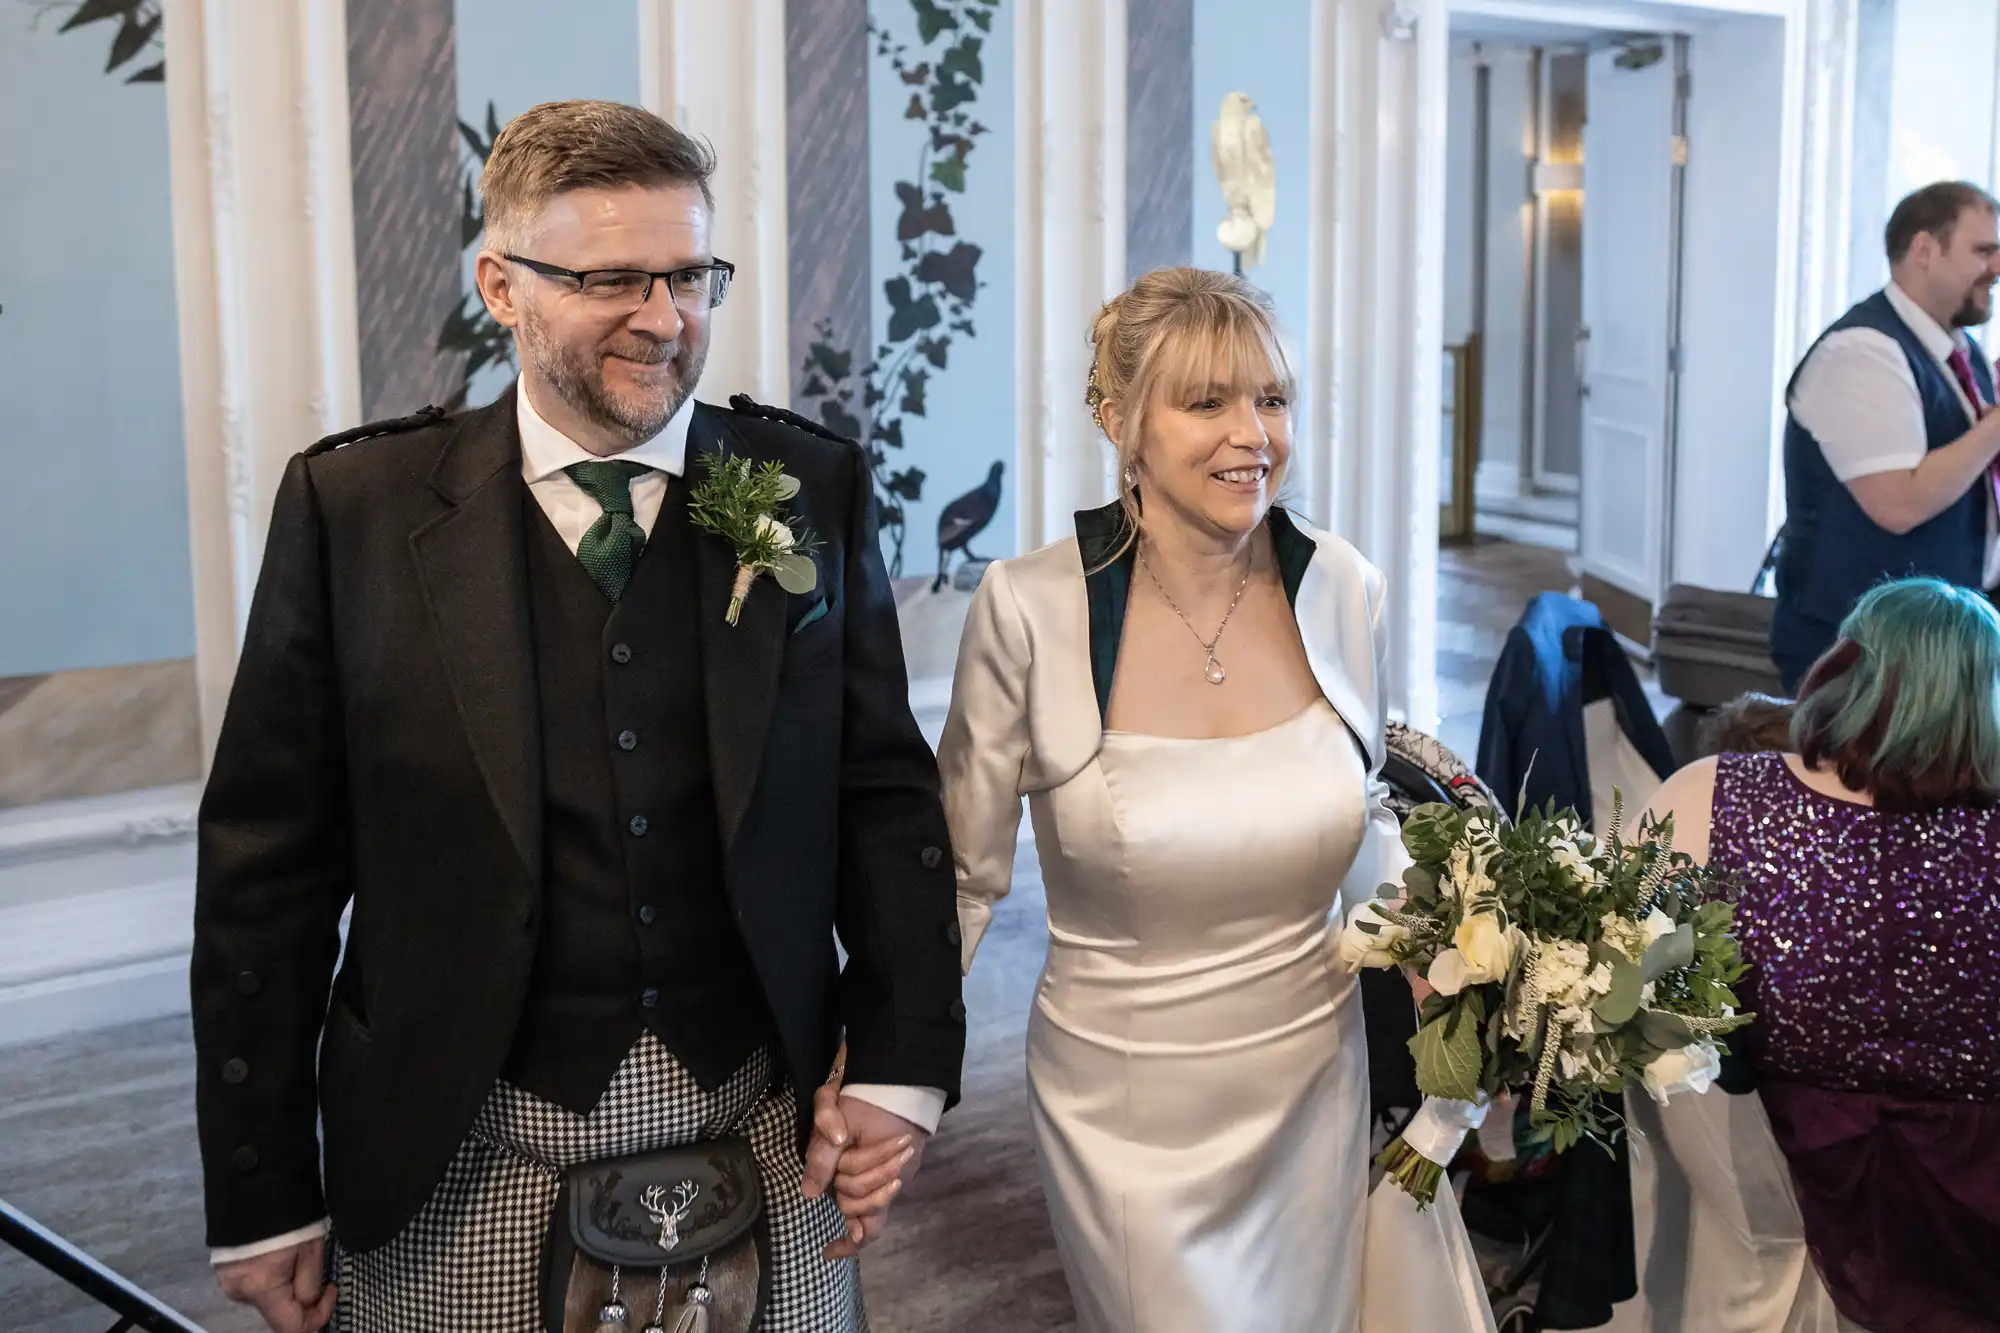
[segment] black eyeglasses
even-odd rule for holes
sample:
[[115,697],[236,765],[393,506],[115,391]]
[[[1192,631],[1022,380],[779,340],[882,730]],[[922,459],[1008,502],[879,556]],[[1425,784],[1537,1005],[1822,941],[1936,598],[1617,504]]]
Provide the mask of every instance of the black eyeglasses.
[[683,312],[698,313],[720,305],[727,294],[736,267],[723,260],[664,272],[649,272],[633,269],[573,270],[509,253],[502,256],[543,276],[570,282],[584,299],[611,311],[626,313],[638,310],[649,300],[655,281],[665,280],[673,304]]

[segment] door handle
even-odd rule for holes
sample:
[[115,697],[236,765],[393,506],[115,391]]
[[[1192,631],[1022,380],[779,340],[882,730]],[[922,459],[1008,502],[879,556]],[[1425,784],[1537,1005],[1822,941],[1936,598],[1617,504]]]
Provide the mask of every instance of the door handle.
[[1573,338],[1573,361],[1579,399],[1589,399],[1590,389],[1588,381],[1588,348],[1591,332],[1588,326],[1579,326]]

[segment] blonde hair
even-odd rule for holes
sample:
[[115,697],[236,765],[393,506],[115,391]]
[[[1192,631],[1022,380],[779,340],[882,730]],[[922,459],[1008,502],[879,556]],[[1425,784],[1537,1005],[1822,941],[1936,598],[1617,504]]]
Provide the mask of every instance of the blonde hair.
[[[1270,298],[1240,276],[1192,267],[1154,269],[1101,308],[1088,334],[1095,353],[1085,397],[1096,423],[1117,452],[1118,500],[1124,512],[1124,533],[1105,564],[1122,557],[1142,531],[1135,464],[1144,440],[1147,410],[1155,400],[1183,396],[1211,385],[1262,392],[1273,387],[1290,397],[1296,384]],[[1105,404],[1117,406],[1120,438],[1112,440],[1104,418]],[[1274,468],[1271,489],[1278,490],[1283,474]]]
[[502,253],[519,252],[533,241],[530,230],[544,207],[558,195],[577,189],[633,186],[697,185],[712,212],[714,201],[709,182],[717,164],[712,148],[642,108],[609,101],[573,100],[538,104],[510,120],[495,139],[479,180],[486,247]]

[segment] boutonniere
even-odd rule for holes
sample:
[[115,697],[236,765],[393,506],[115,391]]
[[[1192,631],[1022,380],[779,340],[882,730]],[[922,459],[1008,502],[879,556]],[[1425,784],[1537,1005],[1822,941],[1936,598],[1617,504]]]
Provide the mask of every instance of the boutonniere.
[[736,626],[743,605],[757,576],[769,573],[787,593],[805,594],[817,587],[817,569],[809,554],[816,544],[809,531],[792,529],[778,515],[779,506],[797,496],[801,484],[776,462],[756,466],[747,458],[721,456],[711,464],[704,479],[689,492],[690,518],[696,527],[729,542],[738,564],[725,620]]

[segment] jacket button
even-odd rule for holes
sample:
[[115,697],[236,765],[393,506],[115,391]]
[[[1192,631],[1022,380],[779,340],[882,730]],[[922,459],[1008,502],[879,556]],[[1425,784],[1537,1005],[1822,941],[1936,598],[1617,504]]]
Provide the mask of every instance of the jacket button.
[[261,977],[254,971],[246,970],[238,973],[235,979],[235,985],[241,995],[248,996],[253,996],[261,991],[263,984]]
[[643,1008],[650,1009],[656,1008],[660,997],[659,990],[649,987],[641,992],[640,1001]]
[[638,744],[638,737],[634,731],[628,729],[620,732],[616,738],[616,743],[621,750],[629,752],[637,748]]
[[967,1010],[962,1000],[954,1000],[950,1006],[949,1013],[952,1020],[961,1023],[965,1021]]
[[632,650],[628,644],[622,643],[617,643],[610,649],[610,656],[614,662],[622,665],[629,663],[632,657]]
[[640,906],[637,915],[640,925],[651,926],[655,922],[657,914],[655,907],[650,904]]
[[244,1145],[234,1150],[230,1158],[231,1165],[238,1172],[247,1173],[255,1169],[261,1159],[255,1147]]
[[944,929],[944,936],[951,945],[958,946],[962,944],[962,931],[958,922],[953,921]]
[[632,836],[637,837],[645,836],[650,826],[646,817],[642,815],[635,815],[629,820],[628,829]]
[[936,869],[941,862],[943,855],[942,850],[935,846],[924,847],[920,855],[921,864],[926,869]]
[[222,1078],[225,1083],[233,1085],[241,1084],[248,1079],[249,1067],[246,1061],[240,1058],[231,1058],[222,1065],[220,1072]]

